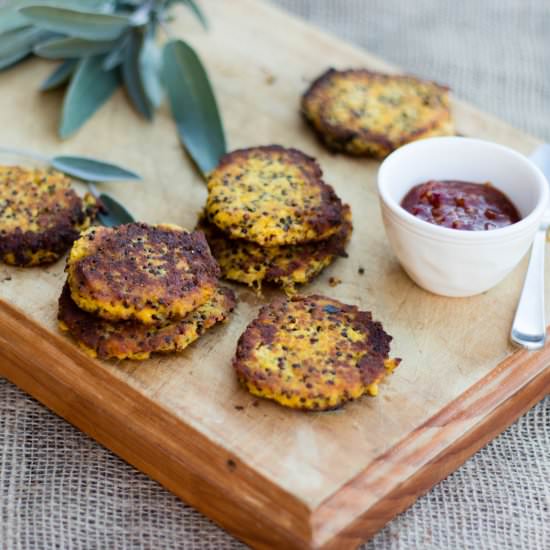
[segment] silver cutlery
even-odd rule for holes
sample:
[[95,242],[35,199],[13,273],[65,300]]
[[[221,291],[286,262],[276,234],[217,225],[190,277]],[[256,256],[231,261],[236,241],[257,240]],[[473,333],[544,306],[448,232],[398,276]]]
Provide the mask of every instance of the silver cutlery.
[[[544,295],[544,263],[545,247],[548,229],[550,228],[550,205],[548,205],[532,245],[531,254],[523,287],[511,330],[511,338],[514,343],[529,350],[537,350],[544,347],[546,339],[546,329]],[[540,168],[546,178],[550,182],[550,144],[543,144],[537,148],[529,159]]]

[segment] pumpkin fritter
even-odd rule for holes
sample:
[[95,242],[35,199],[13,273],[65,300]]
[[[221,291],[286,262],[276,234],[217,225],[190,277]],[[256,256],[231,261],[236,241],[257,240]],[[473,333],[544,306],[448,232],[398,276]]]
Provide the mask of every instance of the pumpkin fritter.
[[381,159],[397,148],[413,140],[434,136],[454,134],[454,129],[450,110],[449,89],[441,85],[409,76],[381,74],[362,69],[338,71],[330,69],[313,82],[302,98],[302,112],[306,120],[329,149],[357,156],[367,156]]
[[220,270],[211,254],[204,235],[200,232],[188,232],[174,225],[159,225],[153,226],[142,223],[133,223],[113,228],[99,227],[88,230],[73,246],[67,264],[68,277],[72,298],[80,308],[110,320],[135,319],[148,325],[170,318],[180,318],[209,300],[214,295]]
[[370,312],[359,311],[356,306],[346,305],[336,300],[318,295],[306,296],[296,296],[290,299],[279,298],[261,309],[259,315],[247,328],[240,338],[233,364],[240,382],[252,394],[274,400],[287,407],[308,410],[327,410],[336,408],[367,393],[377,395],[378,383],[398,365],[401,360],[388,358],[391,337],[384,331],[381,324],[372,320]]
[[164,353],[182,351],[199,337],[208,329],[217,323],[225,321],[234,308],[236,302],[234,292],[227,288],[219,287],[209,301],[202,305],[179,321],[165,321],[155,325],[146,325],[134,320],[114,322],[99,318],[78,308],[72,299],[69,287],[66,283],[59,300],[58,320],[61,330],[69,332],[79,344],[89,355],[103,359],[124,359],[145,360],[154,352]]
[[343,205],[344,221],[338,233],[325,240],[294,245],[266,247],[241,239],[228,239],[222,231],[201,217],[198,228],[204,231],[212,252],[219,264],[224,278],[243,283],[261,289],[263,282],[273,283],[281,286],[288,294],[292,294],[296,284],[304,284],[310,281],[339,256],[346,257],[345,248],[352,234],[351,211],[349,205]]
[[88,194],[82,200],[71,187],[71,180],[61,173],[50,169],[28,169],[16,166],[0,166],[0,259],[9,265],[26,266],[33,266],[55,262],[66,252],[83,229],[87,228],[97,212],[98,206],[94,198]]
[[326,239],[339,231],[342,221],[342,204],[331,186],[322,181],[322,170],[314,159],[295,149],[287,149],[277,145],[271,145],[238,150],[224,156],[219,165],[209,176],[206,212],[209,221],[217,226],[231,238],[241,238],[265,246],[287,245]]

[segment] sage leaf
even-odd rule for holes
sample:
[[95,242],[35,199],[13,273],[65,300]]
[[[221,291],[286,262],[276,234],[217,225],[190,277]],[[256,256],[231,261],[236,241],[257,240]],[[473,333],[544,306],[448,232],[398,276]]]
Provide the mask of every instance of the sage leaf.
[[131,35],[127,34],[121,38],[116,46],[106,55],[102,65],[103,70],[109,71],[121,65],[124,60],[125,52],[128,43]]
[[7,57],[0,57],[0,70],[6,69],[12,66],[25,59],[32,51],[22,51]]
[[70,9],[44,5],[30,6],[21,8],[19,12],[27,18],[27,20],[38,25],[43,29],[85,39],[103,41],[116,39],[130,24],[129,18],[125,16],[105,13],[81,11],[74,8]]
[[147,94],[141,77],[140,66],[140,56],[144,39],[144,35],[142,29],[135,29],[132,33],[127,47],[125,53],[125,57],[122,66],[122,71],[125,87],[132,102],[137,111],[149,120],[152,120],[154,111],[153,105],[150,100]]
[[161,81],[162,57],[161,51],[155,42],[154,37],[148,34],[145,37],[140,53],[139,62],[139,71],[144,90],[151,104],[156,108],[159,106],[163,98],[163,89]]
[[31,53],[35,44],[49,34],[34,27],[27,26],[16,30],[10,31],[4,34],[0,35],[0,69],[6,68],[25,58]]
[[69,80],[75,69],[78,61],[74,59],[68,59],[59,65],[41,85],[40,87],[40,91],[48,91],[56,88],[64,84]]
[[102,68],[104,57],[100,55],[83,58],[78,64],[64,98],[59,134],[62,139],[67,138],[82,126],[86,120],[98,110],[100,106],[107,101],[119,85],[119,78],[115,71],[106,72]]
[[205,175],[217,166],[221,157],[226,153],[226,144],[223,127],[213,91],[204,68],[197,55],[191,47],[181,40],[174,40],[165,45],[163,55],[163,79],[171,105],[172,113],[177,125],[179,136],[185,148],[201,171]]
[[39,56],[47,58],[56,59],[77,58],[110,52],[117,43],[117,40],[109,41],[94,41],[77,38],[59,38],[40,43],[34,47],[34,53]]
[[98,213],[98,218],[101,224],[107,227],[115,227],[122,224],[133,223],[135,220],[125,207],[110,195],[103,193],[98,196],[105,210]]
[[90,182],[111,182],[120,181],[141,180],[141,177],[136,173],[113,164],[87,157],[71,156],[57,156],[52,159],[51,163],[53,167],[60,171],[79,179]]
[[36,41],[44,34],[44,32],[34,27],[29,26],[11,31],[4,34],[0,35],[0,58],[9,57],[20,52],[25,51],[30,52]]
[[206,18],[203,12],[195,0],[183,0],[183,3],[189,7],[189,8],[200,22],[206,31],[208,28],[208,23]]
[[203,12],[200,8],[197,2],[193,0],[168,0],[168,6],[178,3],[182,4],[188,7],[199,21],[206,30],[208,27],[208,23],[206,18]]
[[23,15],[14,10],[14,6],[4,6],[0,8],[0,34],[1,34],[27,26],[28,26],[28,22]]

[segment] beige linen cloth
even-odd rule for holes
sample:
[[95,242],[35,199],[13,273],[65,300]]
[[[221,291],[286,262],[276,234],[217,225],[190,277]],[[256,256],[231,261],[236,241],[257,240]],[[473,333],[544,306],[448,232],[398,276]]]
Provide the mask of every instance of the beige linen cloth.
[[[172,549],[197,550],[243,548],[242,544],[137,471],[51,413],[5,380],[0,380],[0,546],[1,550],[52,549]],[[277,0],[277,3],[344,38],[365,47],[413,73],[450,84],[459,96],[550,142],[550,1],[542,0]],[[364,547],[368,549],[472,549],[481,550],[550,549],[550,397],[545,400],[383,530]]]

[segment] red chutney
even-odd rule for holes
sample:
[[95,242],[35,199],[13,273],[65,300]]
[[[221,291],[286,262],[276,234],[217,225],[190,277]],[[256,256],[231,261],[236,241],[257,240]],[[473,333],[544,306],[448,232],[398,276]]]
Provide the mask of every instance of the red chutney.
[[411,189],[403,199],[401,206],[416,217],[433,224],[455,229],[466,230],[491,230],[513,224],[520,220],[519,213],[514,205],[503,192],[494,187],[489,183],[476,183],[448,180],[439,181],[431,180]]

